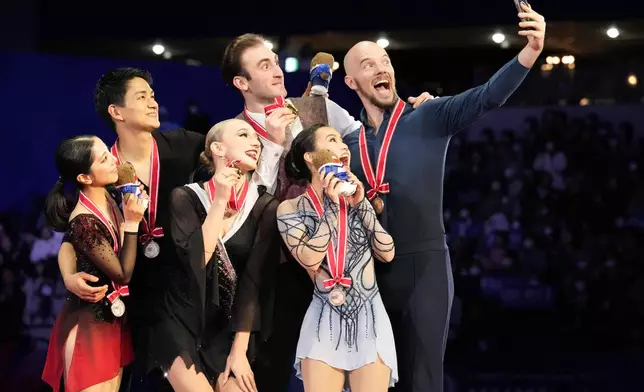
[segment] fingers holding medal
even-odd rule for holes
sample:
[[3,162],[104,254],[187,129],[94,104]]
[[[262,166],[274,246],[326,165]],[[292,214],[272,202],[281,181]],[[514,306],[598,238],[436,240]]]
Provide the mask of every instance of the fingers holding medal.
[[214,179],[215,191],[214,200],[216,200],[223,203],[227,203],[230,197],[231,191],[236,184],[242,179],[242,175],[239,169],[233,166],[223,168],[216,173],[215,172]]

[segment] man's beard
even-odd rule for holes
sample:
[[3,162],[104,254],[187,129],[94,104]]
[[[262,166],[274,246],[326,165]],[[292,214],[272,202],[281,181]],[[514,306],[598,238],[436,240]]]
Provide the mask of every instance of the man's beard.
[[380,109],[384,110],[393,108],[397,102],[398,98],[397,92],[394,86],[392,86],[392,99],[388,102],[380,100],[372,93],[370,89],[364,89],[361,83],[357,83],[359,90],[366,99],[372,104]]

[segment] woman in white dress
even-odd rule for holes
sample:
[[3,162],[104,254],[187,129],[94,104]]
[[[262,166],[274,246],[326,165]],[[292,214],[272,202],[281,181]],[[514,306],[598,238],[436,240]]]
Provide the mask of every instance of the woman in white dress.
[[294,140],[285,161],[285,169],[290,180],[306,183],[308,188],[304,194],[281,203],[277,211],[278,227],[283,240],[290,252],[309,273],[314,283],[313,298],[304,319],[298,343],[295,365],[298,376],[304,381],[305,392],[340,392],[347,383],[353,392],[384,392],[398,380],[394,339],[389,318],[386,312],[375,280],[373,256],[386,263],[394,258],[393,240],[380,224],[372,206],[366,198],[363,186],[353,174],[349,173],[349,181],[358,186],[356,192],[350,196],[339,196],[338,189],[342,182],[332,173],[322,176],[313,162],[320,151],[327,150],[340,159],[348,170],[350,159],[349,150],[336,130],[324,125],[315,125],[301,132]]

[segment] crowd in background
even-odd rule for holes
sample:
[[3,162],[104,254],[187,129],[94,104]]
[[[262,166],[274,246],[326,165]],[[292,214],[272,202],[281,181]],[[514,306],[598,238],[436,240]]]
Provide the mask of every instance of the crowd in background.
[[[466,131],[454,137],[451,142],[445,179],[444,218],[454,271],[456,292],[446,361],[462,367],[475,358],[509,358],[513,361],[528,356],[538,360],[554,353],[642,352],[644,341],[644,268],[640,260],[644,245],[641,239],[644,228],[644,164],[641,153],[644,146],[629,123],[611,124],[593,116],[586,118],[567,118],[563,112],[549,111],[541,118],[527,118],[523,131],[502,128],[486,130],[484,140],[472,141]],[[65,289],[60,278],[56,258],[62,236],[46,227],[42,215],[42,198],[36,198],[29,214],[5,213],[0,218],[0,347],[0,379],[7,378],[11,367],[22,366],[29,352],[44,351],[53,321],[64,300]]]

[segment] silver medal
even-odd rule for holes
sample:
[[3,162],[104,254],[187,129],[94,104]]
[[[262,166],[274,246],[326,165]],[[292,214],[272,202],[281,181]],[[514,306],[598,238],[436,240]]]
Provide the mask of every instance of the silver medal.
[[340,306],[344,304],[346,299],[345,291],[341,289],[336,287],[328,294],[328,299],[330,304],[334,306]]
[[125,311],[125,305],[123,301],[119,298],[117,298],[111,305],[111,310],[112,314],[116,317],[121,317],[124,315]]
[[160,251],[160,246],[155,241],[151,240],[145,245],[144,249],[144,253],[145,257],[152,259],[157,257],[159,255]]

